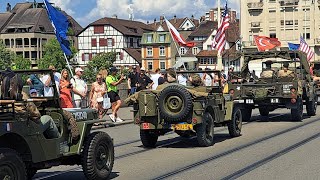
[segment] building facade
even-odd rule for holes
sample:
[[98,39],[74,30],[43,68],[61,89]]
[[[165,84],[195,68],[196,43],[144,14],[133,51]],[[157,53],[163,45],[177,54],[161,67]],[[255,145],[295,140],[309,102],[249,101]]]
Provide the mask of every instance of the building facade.
[[[218,22],[216,21],[218,21],[218,17],[221,18],[221,14],[220,16],[218,16],[218,8],[214,8],[210,9],[207,13],[206,11],[205,17],[205,20],[210,21]],[[228,11],[229,9],[228,13],[230,18],[230,22],[235,22],[237,19],[237,13],[236,11],[229,8]],[[222,15],[223,13],[225,8],[220,8],[221,13]]]
[[300,34],[304,37],[309,46],[314,50],[315,54],[313,61],[320,61],[320,53],[319,49],[320,45],[320,19],[316,16],[320,14],[320,1],[312,0],[269,0],[265,1],[257,0],[243,0],[241,3],[241,30],[243,51],[257,51],[253,38],[254,35],[261,35],[269,37],[278,38],[282,43],[279,49],[284,50],[288,50],[288,42],[299,44]]
[[[47,12],[43,3],[31,3],[28,2],[24,3],[17,3],[12,10],[10,5],[8,3],[7,11],[3,13],[0,13],[0,39],[2,39],[7,49],[8,49],[25,58],[30,60],[33,66],[37,65],[39,60],[43,57],[43,48],[47,41],[55,37],[54,29],[51,24]],[[70,26],[74,33],[76,33],[82,30],[81,26],[71,17],[67,15],[68,19],[70,23]],[[77,41],[72,35],[70,39],[73,43]]]
[[147,25],[141,22],[119,19],[115,18],[103,18],[96,21],[90,24],[85,28],[77,35],[78,39],[78,62],[80,65],[84,65],[88,63],[93,57],[100,53],[107,52],[117,52],[116,59],[114,63],[115,66],[119,66],[126,67],[134,65],[141,65],[141,42],[142,34],[146,32],[150,32],[154,30]]

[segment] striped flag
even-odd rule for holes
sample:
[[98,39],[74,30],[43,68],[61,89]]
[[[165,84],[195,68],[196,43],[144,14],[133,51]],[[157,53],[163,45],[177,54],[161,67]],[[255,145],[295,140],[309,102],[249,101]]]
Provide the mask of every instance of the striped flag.
[[187,42],[181,35],[173,25],[165,18],[165,21],[172,37],[180,46],[193,47],[195,44],[192,42]]
[[226,37],[225,32],[227,28],[228,30],[230,23],[229,24],[230,19],[229,17],[227,4],[226,2],[225,10],[222,16],[222,19],[221,24],[217,31],[217,33],[214,38],[213,41],[212,45],[212,49],[216,49],[221,54],[225,49],[226,41]]
[[301,35],[300,40],[300,45],[299,50],[307,54],[307,60],[309,61],[313,58],[314,54],[314,53],[310,47],[309,47],[307,43]]

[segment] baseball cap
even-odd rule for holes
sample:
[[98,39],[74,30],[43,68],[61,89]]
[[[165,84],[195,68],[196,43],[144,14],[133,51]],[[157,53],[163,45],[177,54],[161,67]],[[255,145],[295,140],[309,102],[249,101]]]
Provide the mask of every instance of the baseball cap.
[[234,68],[234,65],[230,65],[229,68]]
[[114,72],[118,71],[116,67],[112,67],[108,70],[110,70],[110,72]]
[[76,72],[80,71],[83,72],[83,69],[79,67],[75,69],[75,73]]
[[35,89],[30,89],[29,94],[36,93],[37,93],[37,90]]
[[145,68],[143,67],[140,68],[141,71],[145,71]]

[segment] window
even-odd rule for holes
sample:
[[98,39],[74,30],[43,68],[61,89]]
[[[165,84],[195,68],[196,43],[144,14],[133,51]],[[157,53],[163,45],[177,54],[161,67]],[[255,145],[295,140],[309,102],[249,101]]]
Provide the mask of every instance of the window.
[[147,55],[148,57],[152,57],[153,55],[153,51],[152,47],[148,47],[147,50]]
[[184,47],[181,47],[180,50],[180,55],[184,55],[186,50]]
[[147,37],[147,42],[152,42],[153,40],[153,35],[152,34],[148,34]]
[[153,62],[148,62],[147,66],[148,64],[147,68],[148,66],[148,70],[152,70],[153,68]]
[[269,13],[276,13],[276,10],[269,10]]
[[310,39],[310,33],[305,33],[307,34],[303,33],[304,40],[305,39]]
[[212,46],[211,45],[207,45],[207,50],[211,50],[212,48]]
[[166,35],[164,34],[160,34],[159,37],[159,42],[165,42],[165,39]]
[[205,58],[201,58],[200,60],[200,64],[207,64],[207,59]]
[[165,47],[161,46],[160,48],[159,46],[159,55],[161,56],[165,56]]
[[270,33],[270,38],[276,38],[276,33]]
[[113,40],[112,38],[108,38],[107,41],[107,45],[108,47],[112,47],[114,45]]
[[270,3],[275,3],[277,1],[275,0],[269,0]]
[[160,62],[160,68],[161,70],[165,70],[166,68],[166,63],[164,62]]
[[104,26],[94,26],[94,34],[103,34],[104,32]]
[[97,47],[97,39],[95,38],[91,40],[91,46],[93,47]]
[[208,64],[214,64],[214,59],[212,58],[208,58]]
[[107,46],[107,40],[103,38],[99,38],[99,45],[102,46]]
[[89,61],[89,53],[84,53],[82,59],[84,61]]
[[193,47],[192,51],[194,55],[197,55],[198,53],[198,48],[197,47]]
[[141,47],[141,38],[139,38],[137,42],[137,46],[140,47]]

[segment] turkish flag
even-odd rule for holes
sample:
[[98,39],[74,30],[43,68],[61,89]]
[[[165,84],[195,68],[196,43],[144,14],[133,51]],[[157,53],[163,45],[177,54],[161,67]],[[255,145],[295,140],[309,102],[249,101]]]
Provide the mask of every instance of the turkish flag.
[[271,38],[264,36],[260,36],[254,35],[254,37],[255,43],[259,51],[264,51],[272,49],[278,46],[281,46],[281,42],[276,38]]

